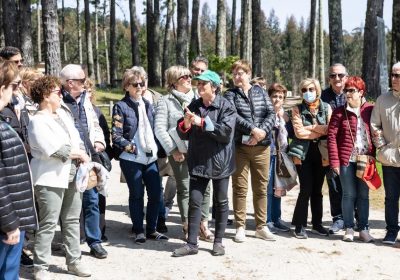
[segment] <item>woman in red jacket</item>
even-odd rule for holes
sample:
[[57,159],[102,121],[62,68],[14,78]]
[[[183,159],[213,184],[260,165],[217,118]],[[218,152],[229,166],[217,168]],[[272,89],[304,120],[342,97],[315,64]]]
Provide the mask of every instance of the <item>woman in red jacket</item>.
[[370,121],[373,105],[365,101],[365,82],[359,77],[349,77],[345,85],[344,93],[346,94],[347,102],[344,106],[339,107],[334,110],[329,124],[328,133],[328,146],[330,166],[340,177],[343,189],[342,205],[345,233],[343,240],[349,242],[353,241],[354,235],[354,205],[356,205],[359,217],[358,222],[358,227],[360,231],[359,238],[365,242],[370,242],[374,241],[373,237],[369,234],[368,226],[369,206],[369,190],[366,184],[356,176],[356,155],[374,155],[375,151],[371,140]]

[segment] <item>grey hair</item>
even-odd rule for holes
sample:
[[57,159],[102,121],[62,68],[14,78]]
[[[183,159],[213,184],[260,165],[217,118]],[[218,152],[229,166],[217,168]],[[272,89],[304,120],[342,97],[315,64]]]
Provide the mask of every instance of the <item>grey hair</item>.
[[80,71],[84,71],[81,65],[75,64],[68,64],[61,70],[60,75],[60,79],[63,86],[65,84],[67,80],[73,79],[77,79],[81,78],[76,74],[80,72]]
[[147,80],[147,73],[143,67],[141,66],[133,66],[131,69],[131,70],[136,72],[140,72],[143,77]]
[[333,67],[343,67],[345,70],[345,74],[348,75],[346,67],[342,64],[340,63],[335,63],[331,65],[329,69],[331,70]]
[[198,56],[196,57],[191,61],[191,65],[194,65],[194,63],[201,62],[205,63],[208,69],[209,62],[207,58],[203,56]]
[[398,62],[397,62],[392,66],[392,70],[396,69],[400,69],[400,61]]

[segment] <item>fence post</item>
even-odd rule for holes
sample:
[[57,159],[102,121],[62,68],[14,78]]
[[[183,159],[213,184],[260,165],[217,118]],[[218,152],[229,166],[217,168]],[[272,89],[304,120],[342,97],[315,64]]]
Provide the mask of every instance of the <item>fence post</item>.
[[112,109],[113,111],[114,102],[113,101],[109,101],[109,115],[112,116]]

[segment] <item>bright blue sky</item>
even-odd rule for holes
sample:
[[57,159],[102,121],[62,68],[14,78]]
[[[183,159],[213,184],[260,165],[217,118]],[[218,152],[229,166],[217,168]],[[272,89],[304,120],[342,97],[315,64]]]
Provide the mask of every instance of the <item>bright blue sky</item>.
[[[302,16],[306,21],[309,16],[310,10],[310,0],[262,0],[262,8],[267,16],[272,8],[273,8],[280,21],[280,26],[283,27],[288,17],[293,14],[298,21]],[[349,31],[364,24],[367,4],[367,0],[342,0],[342,13],[343,29]],[[392,25],[392,10],[393,0],[384,0],[384,16],[385,24],[390,30]],[[117,17],[123,18],[123,9],[126,19],[129,20],[129,11],[128,0],[116,0],[122,8],[117,8]],[[324,20],[324,29],[328,31],[328,0],[323,0]],[[206,1],[211,9],[213,15],[215,16],[216,4],[217,0],[201,0],[201,7]],[[137,12],[139,17],[144,20],[143,16],[141,14],[143,10],[143,0],[137,0]],[[65,0],[65,5],[67,6],[76,7],[76,0]],[[228,6],[231,6],[233,0],[227,0]],[[240,0],[237,0],[238,10],[240,10]],[[238,11],[237,19],[240,16],[240,12]],[[81,6],[83,9],[83,1],[81,0]],[[61,7],[61,1],[59,1],[59,7]]]

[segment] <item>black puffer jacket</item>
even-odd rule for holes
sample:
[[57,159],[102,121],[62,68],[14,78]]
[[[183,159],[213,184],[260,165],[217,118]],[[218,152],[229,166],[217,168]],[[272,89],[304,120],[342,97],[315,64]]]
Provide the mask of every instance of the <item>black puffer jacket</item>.
[[0,232],[4,234],[18,228],[21,230],[32,230],[37,228],[37,223],[36,212],[34,208],[33,197],[32,179],[27,157],[23,144],[16,132],[2,119],[0,119]]
[[274,125],[275,120],[274,117],[275,115],[273,107],[269,97],[264,89],[254,84],[249,91],[247,97],[240,88],[229,89],[223,96],[233,104],[237,112],[237,118],[235,134],[235,142],[238,144],[242,143],[242,135],[250,135],[252,129],[256,127],[266,131],[266,137],[261,141],[256,144],[259,146],[270,146],[270,134]]
[[190,111],[203,118],[207,116],[211,119],[214,127],[214,131],[206,131],[206,127],[193,126],[185,133],[179,126],[183,119],[178,120],[177,132],[181,139],[185,140],[189,140],[187,160],[190,175],[213,179],[220,179],[228,177],[235,171],[234,154],[234,148],[233,141],[236,119],[236,113],[234,107],[226,100],[218,94],[211,105],[206,108],[203,104],[202,98],[192,101],[188,107]]

